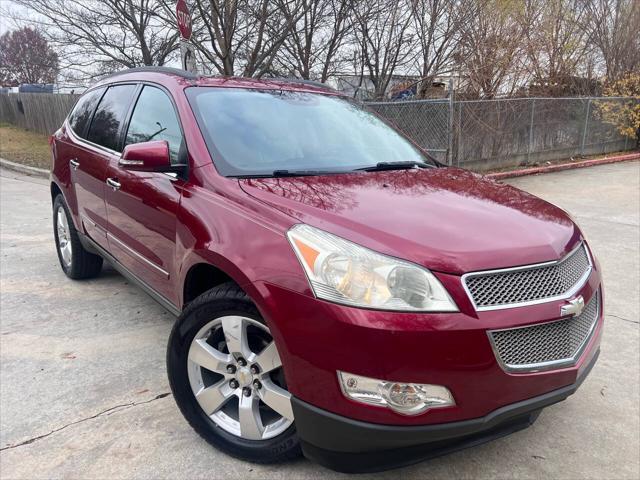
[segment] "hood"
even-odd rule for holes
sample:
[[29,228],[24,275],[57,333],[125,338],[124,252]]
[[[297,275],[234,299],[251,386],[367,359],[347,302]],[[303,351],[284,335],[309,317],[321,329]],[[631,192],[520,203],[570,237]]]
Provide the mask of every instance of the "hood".
[[515,188],[464,170],[451,168],[439,168],[357,173],[302,177],[247,179],[239,180],[241,188],[248,194],[304,223],[317,227],[377,251],[414,262],[436,271],[458,274],[480,270],[510,267],[560,259],[580,240],[580,232],[564,211],[534,196]]

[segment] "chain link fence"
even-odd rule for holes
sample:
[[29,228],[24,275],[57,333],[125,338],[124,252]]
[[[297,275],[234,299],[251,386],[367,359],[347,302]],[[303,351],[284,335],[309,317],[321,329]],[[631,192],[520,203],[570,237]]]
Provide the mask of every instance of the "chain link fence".
[[449,146],[449,113],[450,109],[449,100],[404,101],[392,102],[371,102],[364,104],[387,120],[415,142],[441,161],[446,161],[447,153]]
[[617,124],[621,115],[617,114],[622,108],[640,104],[640,98],[616,97],[594,97],[590,98],[530,98],[468,101],[430,100],[368,103],[367,106],[395,125],[414,141],[442,162],[478,171],[512,167],[580,156],[600,154],[637,148],[635,139],[622,135]]

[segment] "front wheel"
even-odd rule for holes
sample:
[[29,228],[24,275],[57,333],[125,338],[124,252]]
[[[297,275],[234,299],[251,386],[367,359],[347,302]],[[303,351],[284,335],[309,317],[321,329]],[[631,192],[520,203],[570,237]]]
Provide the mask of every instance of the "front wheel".
[[246,294],[234,284],[224,284],[206,292],[189,304],[173,328],[167,349],[167,363],[170,385],[178,406],[192,427],[210,444],[235,457],[258,463],[273,463],[300,456],[300,446],[295,430],[290,398],[285,381],[280,358],[274,341],[267,326]]

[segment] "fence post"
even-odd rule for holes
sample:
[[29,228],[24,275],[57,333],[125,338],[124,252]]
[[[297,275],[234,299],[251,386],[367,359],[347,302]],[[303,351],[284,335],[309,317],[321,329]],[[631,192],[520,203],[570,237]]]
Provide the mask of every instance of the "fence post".
[[529,138],[527,150],[527,162],[529,165],[530,161],[530,157],[531,151],[533,147],[532,145],[533,143],[533,126],[534,122],[535,102],[535,98],[532,99],[531,108],[530,121],[529,134]]
[[588,99],[586,115],[583,132],[580,153],[581,157],[583,157],[585,152],[585,149],[586,137],[589,124],[589,119],[591,103],[591,98]]
[[453,79],[449,77],[449,107],[448,130],[448,148],[447,157],[448,165],[452,167],[453,161],[453,123],[453,108],[454,104],[453,93]]

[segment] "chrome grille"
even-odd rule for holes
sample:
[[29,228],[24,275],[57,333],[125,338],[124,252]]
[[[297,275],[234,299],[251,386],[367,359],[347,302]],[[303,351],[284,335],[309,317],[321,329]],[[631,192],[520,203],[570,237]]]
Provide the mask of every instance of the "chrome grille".
[[470,296],[478,310],[500,308],[531,302],[542,301],[564,295],[571,291],[581,280],[586,279],[591,269],[590,261],[585,246],[582,244],[564,258],[556,262],[548,262],[543,264],[499,270],[466,274],[463,279]]
[[599,295],[596,293],[588,303],[580,315],[547,323],[510,329],[490,331],[488,333],[498,360],[506,371],[528,371],[549,368],[557,368],[575,363],[592,334],[599,315],[600,305]]

